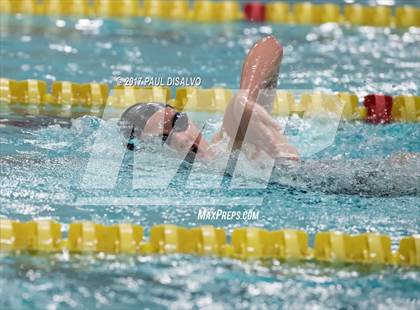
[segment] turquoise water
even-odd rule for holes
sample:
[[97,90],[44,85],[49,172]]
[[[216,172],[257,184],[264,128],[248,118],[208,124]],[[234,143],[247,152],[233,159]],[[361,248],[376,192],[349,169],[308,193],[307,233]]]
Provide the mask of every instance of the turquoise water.
[[[390,157],[401,152],[420,152],[420,131],[418,124],[397,124],[374,126],[358,123],[341,123],[332,145],[308,159],[342,163],[313,177],[313,173],[298,172],[298,181],[287,174],[273,175],[266,189],[190,189],[186,185],[189,167],[183,167],[165,190],[132,189],[133,154],[125,155],[115,188],[108,190],[82,188],[81,183],[97,132],[105,139],[102,147],[104,159],[112,159],[112,150],[118,135],[114,123],[89,116],[71,120],[54,117],[26,116],[8,111],[3,105],[0,116],[0,216],[15,219],[51,218],[66,224],[78,220],[90,220],[109,224],[125,221],[138,223],[147,228],[158,223],[173,223],[185,226],[209,224],[223,227],[229,232],[239,226],[255,226],[273,229],[286,227],[307,230],[312,240],[315,233],[322,230],[337,230],[353,233],[372,231],[391,235],[394,251],[401,237],[419,232],[420,201],[418,183],[419,161],[414,160],[394,169],[388,168]],[[97,81],[112,83],[117,76],[201,76],[204,87],[219,86],[237,88],[243,56],[254,42],[263,35],[273,34],[285,44],[285,55],[280,77],[280,89],[317,89],[333,91],[350,90],[361,96],[376,91],[394,95],[404,93],[419,94],[418,77],[420,73],[419,52],[420,33],[418,29],[402,30],[339,27],[335,25],[309,26],[276,26],[240,24],[222,25],[193,25],[145,20],[109,21],[85,21],[1,16],[0,76],[16,79],[70,80],[81,82]],[[271,262],[245,263],[237,261],[183,256],[139,257],[87,256],[0,256],[0,309],[67,308],[102,308],[111,309],[148,308],[225,309],[328,308],[345,309],[398,308],[419,309],[420,273],[416,268]],[[200,206],[188,203],[203,196],[211,207],[226,210],[251,210],[260,212],[257,220],[205,221],[196,219]],[[168,198],[168,205],[143,204],[137,205],[120,203],[119,197],[135,198]],[[190,114],[196,120],[209,119],[204,135],[210,136],[221,123],[221,115]],[[348,190],[360,186],[378,189],[379,197],[361,188],[361,195]],[[291,121],[290,135],[306,126],[297,119]],[[381,191],[393,182],[399,186],[389,198]],[[213,174],[200,177],[201,184],[210,184]],[[108,197],[106,205],[97,205],[94,201],[103,196]],[[362,171],[378,171],[379,177],[364,176]],[[258,206],[247,203],[255,197],[264,199]],[[152,164],[157,158],[152,156],[145,159]],[[219,198],[226,198],[224,204],[217,204]],[[257,174],[254,182],[262,186]],[[321,184],[316,180],[330,180]],[[256,170],[250,163],[249,170]]]

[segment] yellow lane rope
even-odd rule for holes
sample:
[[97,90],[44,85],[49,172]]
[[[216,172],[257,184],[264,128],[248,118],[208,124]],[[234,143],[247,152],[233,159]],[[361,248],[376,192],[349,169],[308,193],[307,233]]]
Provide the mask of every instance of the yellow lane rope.
[[[18,81],[0,77],[0,105],[13,110],[26,109],[36,114],[53,114],[66,117],[80,116],[85,114],[100,116],[104,109],[113,110],[119,110],[124,109],[138,102],[162,102],[167,103],[179,110],[214,113],[222,113],[234,95],[234,91],[230,89],[218,88],[205,89],[194,87],[177,87],[175,98],[171,98],[171,92],[170,87],[134,87],[115,86],[110,92],[107,84],[93,82],[83,84],[66,81],[54,81],[50,87],[51,93],[46,81],[34,80],[26,80]],[[343,103],[342,116],[343,120],[365,120],[367,112],[362,100],[355,93],[343,92],[334,94],[318,93],[304,93],[300,95],[300,101],[290,92],[277,89],[271,112],[274,116],[288,116],[294,114],[307,116],[312,114],[317,115],[323,112],[337,112],[337,102]],[[413,122],[420,122],[420,97],[411,95],[401,95],[392,97],[392,121]]]
[[257,259],[268,258],[289,260],[318,260],[316,261],[420,266],[420,234],[402,238],[397,251],[393,252],[391,248],[391,240],[389,236],[376,233],[366,233],[355,235],[333,231],[318,232],[315,236],[313,249],[308,244],[308,235],[304,230],[286,229],[268,231],[261,228],[246,227],[234,229],[228,243],[226,233],[223,229],[207,225],[198,227],[188,228],[167,224],[151,226],[149,240],[144,239],[144,228],[138,225],[125,223],[108,226],[91,222],[78,222],[68,224],[67,238],[63,240],[62,231],[62,225],[56,222],[48,220],[41,220],[22,222],[5,219],[0,219],[0,252],[19,253],[26,250],[32,253],[55,252],[88,253],[133,254],[147,255],[152,254],[169,254],[178,253],[227,257],[241,259]]
[[[57,16],[66,16],[106,18],[112,18],[148,16],[161,19],[191,22],[207,22],[214,23],[240,21],[246,19],[240,1],[217,1],[203,0],[195,1],[190,4],[188,0],[173,0],[169,1],[157,0],[68,0],[64,1],[60,0],[2,0],[0,7],[0,13]],[[265,18],[267,22],[289,24],[318,24],[330,22],[354,25],[361,25],[383,27],[420,27],[420,8],[415,6],[364,6],[356,4],[339,5],[330,3],[314,4],[307,2],[303,2],[292,5],[278,0],[264,4]]]

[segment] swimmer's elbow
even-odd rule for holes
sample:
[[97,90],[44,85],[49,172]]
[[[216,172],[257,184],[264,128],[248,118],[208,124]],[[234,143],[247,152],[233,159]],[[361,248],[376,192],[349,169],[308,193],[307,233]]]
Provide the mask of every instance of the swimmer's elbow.
[[281,59],[283,56],[283,47],[281,43],[278,39],[271,35],[270,35],[263,39],[263,44],[265,44],[266,45],[268,50],[269,50],[279,59]]

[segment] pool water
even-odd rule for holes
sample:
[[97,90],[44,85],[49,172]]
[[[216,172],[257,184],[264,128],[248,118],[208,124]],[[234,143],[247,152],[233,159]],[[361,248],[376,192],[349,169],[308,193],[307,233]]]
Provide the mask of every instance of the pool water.
[[[132,187],[133,154],[126,153],[114,188],[105,190],[82,188],[81,183],[98,131],[104,142],[100,147],[105,159],[110,159],[119,133],[114,122],[90,116],[73,119],[11,113],[4,105],[0,108],[0,217],[22,220],[50,218],[65,224],[75,221],[88,220],[109,224],[126,221],[140,224],[148,230],[153,224],[170,223],[189,227],[207,224],[223,227],[230,233],[234,227],[255,226],[268,229],[293,228],[307,230],[312,244],[314,233],[324,230],[337,230],[349,233],[376,232],[391,235],[394,251],[401,237],[419,233],[420,201],[418,186],[420,166],[418,161],[409,162],[406,179],[411,191],[404,192],[404,183],[391,195],[343,192],[331,185],[320,186],[310,180],[305,188],[279,176],[272,176],[267,186],[256,177],[254,181],[263,188],[211,188],[211,175],[198,176],[204,189],[191,189],[185,184],[191,167],[183,167],[166,189],[137,189]],[[51,19],[45,17],[1,16],[0,75],[12,79],[68,80],[78,82],[100,81],[112,85],[118,76],[200,76],[204,87],[220,86],[237,89],[243,56],[257,39],[271,33],[284,42],[285,54],[280,76],[280,88],[356,92],[360,98],[368,93],[378,92],[396,95],[404,93],[419,94],[419,29],[399,30],[364,27],[348,27],[329,24],[319,26],[253,25],[242,23],[223,25],[196,25],[158,21],[147,19],[117,21],[103,20]],[[175,255],[154,257],[70,256],[61,254],[52,256],[0,256],[0,309],[75,308],[135,309],[186,308],[222,309],[331,308],[343,309],[398,308],[415,309],[420,307],[420,274],[417,268],[265,261],[253,263],[224,259]],[[343,163],[332,179],[351,188],[355,179],[346,177],[353,170],[370,170],[372,162],[381,163],[384,169],[390,156],[405,152],[420,152],[420,127],[416,124],[369,125],[358,122],[341,122],[332,145],[308,159]],[[258,210],[259,218],[252,220],[197,220],[198,210],[206,206],[226,210]],[[191,113],[191,117],[199,121],[207,118],[205,135],[210,136],[221,124],[221,115],[203,115]],[[385,173],[386,179],[368,179],[370,186],[382,188],[407,167]],[[305,127],[305,121],[291,119],[295,132]],[[120,197],[141,198],[143,203],[122,203]],[[146,202],[157,197],[167,200],[167,205]],[[96,204],[97,199],[107,196],[107,204]],[[157,158],[151,156],[145,159],[152,165]],[[253,205],[250,200],[260,198],[261,204]]]

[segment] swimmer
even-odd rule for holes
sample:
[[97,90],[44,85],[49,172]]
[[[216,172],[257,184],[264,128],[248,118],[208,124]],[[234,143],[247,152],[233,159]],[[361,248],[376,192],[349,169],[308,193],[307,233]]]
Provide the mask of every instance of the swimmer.
[[[236,95],[226,108],[223,119],[222,127],[209,142],[202,136],[198,128],[188,117],[186,113],[179,112],[169,105],[160,103],[139,103],[128,108],[121,116],[120,125],[125,137],[131,141],[135,138],[142,140],[159,137],[167,145],[176,151],[194,153],[197,158],[208,161],[214,159],[216,155],[211,145],[218,142],[224,137],[228,138],[230,147],[234,150],[241,149],[247,153],[248,158],[256,158],[262,151],[275,159],[284,159],[299,160],[297,149],[287,141],[286,137],[281,134],[279,127],[261,104],[257,104],[257,97],[261,90],[275,89],[277,85],[278,75],[283,55],[282,45],[272,36],[268,36],[257,42],[251,49],[245,59],[240,80],[240,89],[245,91]],[[242,148],[245,136],[247,132],[247,145],[253,147]],[[133,150],[133,144],[129,141],[128,148]],[[246,151],[252,148],[252,153]],[[253,121],[249,122],[252,114]]]
[[[420,173],[412,173],[420,170],[420,154],[396,154],[388,157],[368,160],[349,160],[345,161],[333,160],[324,161],[314,160],[300,160],[296,148],[287,141],[286,137],[282,135],[279,127],[267,112],[268,106],[273,98],[261,96],[264,90],[276,89],[279,71],[283,55],[282,45],[271,35],[257,42],[251,49],[245,59],[242,70],[240,84],[240,91],[226,107],[221,128],[209,142],[201,134],[199,129],[188,117],[186,113],[179,112],[169,105],[161,103],[139,103],[128,108],[121,116],[120,126],[125,137],[129,139],[128,148],[134,150],[133,139],[145,140],[158,137],[164,143],[174,150],[187,155],[186,160],[192,157],[207,161],[215,159],[217,155],[212,146],[224,139],[228,140],[229,151],[240,150],[251,160],[256,159],[263,153],[276,160],[273,181],[278,184],[304,190],[308,189],[330,193],[369,196],[385,196],[418,195],[420,191]],[[246,143],[243,143],[247,132]],[[253,118],[250,123],[251,114]]]

